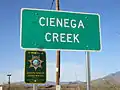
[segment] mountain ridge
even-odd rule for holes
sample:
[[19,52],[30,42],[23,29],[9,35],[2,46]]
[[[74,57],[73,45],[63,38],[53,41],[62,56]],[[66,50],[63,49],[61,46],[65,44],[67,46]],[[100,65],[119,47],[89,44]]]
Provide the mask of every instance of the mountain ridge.
[[[120,71],[114,73],[112,73],[103,77],[104,78],[99,78],[95,80],[93,80],[91,81],[92,85],[103,85],[107,83],[111,84],[120,85]],[[60,82],[60,85],[67,84],[85,84],[85,82],[79,81],[70,81],[68,82]],[[38,86],[44,86],[55,85],[57,84],[53,81],[48,81],[44,84],[38,84]],[[33,85],[31,84],[27,84],[23,82],[25,81],[20,81],[22,82],[15,82],[10,84],[20,85],[31,86]]]

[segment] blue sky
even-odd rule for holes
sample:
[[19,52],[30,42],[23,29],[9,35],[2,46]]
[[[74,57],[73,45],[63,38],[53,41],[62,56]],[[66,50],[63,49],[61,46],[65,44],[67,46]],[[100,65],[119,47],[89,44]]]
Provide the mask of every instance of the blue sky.
[[[102,43],[102,50],[101,52],[97,52],[91,53],[91,75],[92,79],[94,79],[105,76],[106,75],[115,72],[120,71],[120,64],[119,66],[120,60],[120,29],[120,0],[68,0],[60,0],[60,9],[66,11],[84,12],[93,13],[99,13],[101,17],[101,22],[100,20],[101,25]],[[7,77],[6,74],[11,73],[12,73],[12,82],[24,80],[24,75],[23,71],[24,65],[24,52],[25,51],[20,48],[20,9],[23,8],[33,8],[46,9],[50,9],[52,1],[53,0],[10,0],[12,1],[6,0],[0,0],[0,52],[0,61],[1,59],[0,67],[1,65],[0,72],[0,77],[1,83],[7,81]],[[61,81],[73,81],[77,79],[78,80],[84,81],[86,80],[85,61],[85,52],[68,52],[62,51],[61,54]],[[55,71],[56,55],[56,51],[46,51],[47,53],[48,76],[47,80],[51,80],[54,81],[55,79]],[[54,5],[52,9],[55,9],[55,2]]]

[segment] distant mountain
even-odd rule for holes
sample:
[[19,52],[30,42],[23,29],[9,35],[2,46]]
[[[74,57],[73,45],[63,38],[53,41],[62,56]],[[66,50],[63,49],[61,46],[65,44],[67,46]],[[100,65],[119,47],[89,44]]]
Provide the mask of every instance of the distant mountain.
[[[101,78],[91,81],[91,84],[96,87],[97,85],[97,87],[102,86],[106,86],[104,87],[109,86],[117,85],[120,86],[120,70],[119,72],[113,73],[106,76],[102,78]],[[86,82],[76,81],[72,82],[60,82],[61,85],[67,84],[70,85],[76,85],[80,84],[84,86],[85,84],[86,86]],[[57,83],[50,81],[48,81],[44,84],[38,84],[38,86],[52,86],[50,85],[55,86],[56,84]],[[30,84],[26,84],[22,81],[23,82],[10,83],[14,85],[19,85],[31,87],[34,85]]]
[[105,77],[104,76],[104,80],[110,81],[111,82],[115,84],[119,84],[120,86],[120,70],[119,72],[113,73]]
[[92,85],[100,85],[98,86],[102,85],[100,86],[109,85],[120,85],[120,70],[119,72],[113,73],[106,76],[102,78],[97,79],[92,81]]
[[[79,81],[74,81],[72,82],[67,82],[67,84],[80,84],[84,82]],[[64,84],[63,81],[62,84]]]
[[[11,84],[16,85],[21,85],[29,87],[32,87],[34,85],[32,84],[27,84],[22,81],[20,82],[11,83]],[[56,84],[56,83],[52,81],[48,81],[44,84],[38,84],[38,86],[48,86],[52,85],[55,86]],[[79,81],[75,81],[73,82],[60,82],[61,85],[68,84],[79,84],[83,82]]]

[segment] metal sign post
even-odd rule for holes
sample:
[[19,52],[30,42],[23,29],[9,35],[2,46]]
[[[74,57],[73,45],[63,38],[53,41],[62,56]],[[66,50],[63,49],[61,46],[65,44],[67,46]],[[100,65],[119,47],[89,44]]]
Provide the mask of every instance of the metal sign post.
[[87,90],[90,90],[91,87],[90,86],[91,75],[90,72],[90,52],[86,52],[85,55],[86,53],[86,69],[87,81]]
[[33,84],[33,90],[37,90],[37,84]]

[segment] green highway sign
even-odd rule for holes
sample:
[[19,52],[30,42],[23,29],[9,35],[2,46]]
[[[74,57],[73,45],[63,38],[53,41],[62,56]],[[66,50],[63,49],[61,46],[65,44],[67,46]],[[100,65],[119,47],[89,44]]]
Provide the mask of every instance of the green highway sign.
[[45,51],[38,51],[32,50],[28,50],[26,51],[25,52],[25,83],[45,83],[46,81],[46,55]]
[[101,46],[100,21],[100,17],[98,14],[92,13],[88,13],[70,12],[64,11],[46,10],[36,9],[22,8],[21,11],[21,28],[20,26],[21,32],[21,38],[20,43],[21,41],[21,47],[24,49],[51,49],[70,50],[76,50],[93,51],[97,51],[101,50]]

